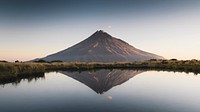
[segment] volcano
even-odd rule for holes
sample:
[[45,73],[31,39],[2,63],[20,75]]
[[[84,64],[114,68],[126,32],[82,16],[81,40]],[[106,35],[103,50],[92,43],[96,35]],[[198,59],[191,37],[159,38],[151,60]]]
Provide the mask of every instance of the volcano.
[[163,57],[150,53],[140,50],[130,45],[126,42],[120,39],[113,37],[107,33],[101,30],[99,30],[97,31],[89,37],[81,42],[73,46],[61,51],[54,54],[52,54],[40,59],[47,61],[51,61],[58,60],[65,62],[128,62],[139,61],[143,61],[151,59],[163,59]]

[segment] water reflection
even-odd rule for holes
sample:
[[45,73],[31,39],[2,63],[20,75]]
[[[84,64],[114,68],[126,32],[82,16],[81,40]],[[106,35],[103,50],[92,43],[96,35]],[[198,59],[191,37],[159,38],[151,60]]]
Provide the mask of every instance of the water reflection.
[[13,78],[5,79],[1,79],[0,81],[0,85],[3,85],[11,83],[11,84],[16,86],[22,82],[23,81],[27,80],[28,82],[40,80],[38,79],[45,79],[45,74],[43,73],[39,73],[41,74],[28,75],[24,75]]
[[[79,73],[78,71],[74,72],[64,71],[66,72],[55,72],[45,73],[45,77],[31,77],[15,80],[15,83],[11,84],[5,84],[10,82],[4,82],[5,85],[0,86],[0,106],[1,104],[0,112],[200,112],[200,96],[199,98],[200,91],[199,87],[200,83],[200,76],[196,76],[192,74],[166,72],[131,70],[99,70],[97,71],[83,71]],[[16,82],[17,86],[14,85]],[[96,92],[100,94],[96,94]]]
[[[62,72],[61,73],[66,75],[84,84],[89,87],[97,93],[100,94],[102,94],[110,89],[115,86],[122,84],[127,81],[131,78],[145,71],[139,70],[115,70],[117,69],[111,70],[107,70],[103,69],[101,70],[96,71],[92,71],[74,72],[70,72],[66,71]],[[111,99],[110,97],[109,99]]]

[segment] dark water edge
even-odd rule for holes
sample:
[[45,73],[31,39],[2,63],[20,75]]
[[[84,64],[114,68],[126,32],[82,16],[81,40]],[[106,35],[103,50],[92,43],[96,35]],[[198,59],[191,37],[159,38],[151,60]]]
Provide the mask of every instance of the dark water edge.
[[36,80],[40,78],[45,78],[45,73],[39,73],[35,74],[30,74],[26,75],[28,74],[19,75],[15,77],[9,77],[0,79],[0,84],[2,85],[10,83],[17,85],[19,83],[23,80],[26,79],[29,81]]

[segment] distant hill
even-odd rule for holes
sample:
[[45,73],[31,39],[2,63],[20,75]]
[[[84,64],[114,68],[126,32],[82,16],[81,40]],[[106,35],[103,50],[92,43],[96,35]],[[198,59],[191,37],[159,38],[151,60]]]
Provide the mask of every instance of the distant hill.
[[[42,60],[48,61],[59,60],[65,62],[123,62],[142,61],[152,59],[164,59],[163,57],[150,53],[140,50],[130,45],[124,41],[117,38],[113,37],[107,33],[101,30],[99,30],[97,31],[89,37],[81,42],[77,44],[62,51],[58,52],[54,54],[49,55],[43,58],[39,58]],[[35,59],[38,60],[40,59]]]

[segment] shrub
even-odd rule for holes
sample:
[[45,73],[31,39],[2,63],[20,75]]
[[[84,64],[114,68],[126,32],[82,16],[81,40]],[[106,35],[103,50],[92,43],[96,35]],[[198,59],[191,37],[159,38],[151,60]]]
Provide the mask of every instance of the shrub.
[[8,63],[7,62],[9,61],[4,60],[0,60],[0,62]]
[[35,62],[44,63],[48,62],[46,61],[41,59],[37,61],[33,61]]
[[53,62],[64,62],[60,60],[52,60],[54,61],[50,61]]

